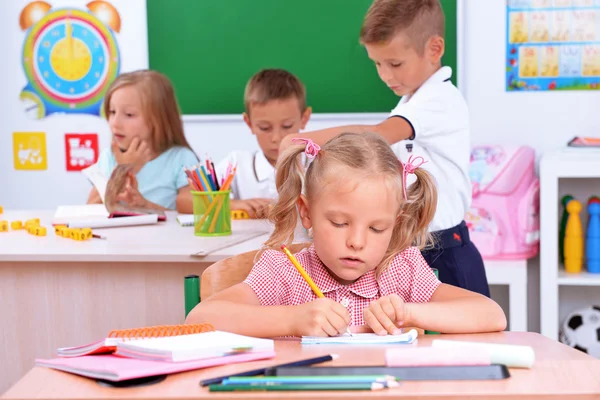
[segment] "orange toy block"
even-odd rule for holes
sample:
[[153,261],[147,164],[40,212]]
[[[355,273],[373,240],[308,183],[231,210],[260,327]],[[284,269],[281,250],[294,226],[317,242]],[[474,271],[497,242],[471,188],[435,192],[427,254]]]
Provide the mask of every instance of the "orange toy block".
[[9,227],[9,225],[8,221],[2,220],[4,221],[0,221],[0,232],[7,232]]

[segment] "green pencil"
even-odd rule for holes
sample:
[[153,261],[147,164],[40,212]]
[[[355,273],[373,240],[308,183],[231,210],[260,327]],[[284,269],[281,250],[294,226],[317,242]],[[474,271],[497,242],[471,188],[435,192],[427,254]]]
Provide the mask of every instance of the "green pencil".
[[378,390],[383,389],[387,386],[382,383],[341,383],[339,384],[278,384],[256,385],[209,385],[209,391],[214,392],[252,391],[309,391],[358,390]]

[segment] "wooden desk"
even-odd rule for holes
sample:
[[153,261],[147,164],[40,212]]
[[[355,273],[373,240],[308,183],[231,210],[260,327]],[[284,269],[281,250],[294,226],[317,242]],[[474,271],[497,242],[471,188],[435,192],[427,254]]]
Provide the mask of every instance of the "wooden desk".
[[[176,221],[176,214],[169,212],[167,222],[148,226],[100,229],[94,231],[105,236],[107,240],[93,239],[82,242],[55,236],[50,224],[54,211],[29,211],[23,212],[6,210],[0,216],[0,220],[25,220],[37,217],[48,230],[46,238],[33,236],[24,231],[0,232],[0,394],[33,367],[35,357],[53,357],[58,347],[89,343],[105,336],[111,329],[182,323],[184,318],[183,277],[189,274],[200,274],[209,265],[224,258],[260,247],[267,238],[267,234],[216,252],[202,259],[189,256],[201,250],[206,243],[224,240],[217,238],[202,238],[194,236],[192,227],[181,227]],[[267,221],[242,220],[233,222],[233,231],[254,230],[271,231]]]
[[[384,365],[384,346],[301,346],[299,342],[281,341],[276,342],[277,358],[273,360],[226,366],[171,375],[161,383],[146,387],[123,389],[101,387],[93,380],[58,371],[38,367],[34,368],[5,394],[1,399],[50,399],[57,400],[68,399],[93,400],[112,399],[134,399],[138,400],[207,398],[232,399],[253,398],[320,399],[377,397],[411,399],[480,399],[491,398],[495,400],[510,399],[596,399],[600,397],[600,361],[535,333],[504,332],[492,334],[472,335],[443,335],[444,339],[468,340],[528,345],[535,349],[536,361],[532,369],[510,369],[511,378],[497,381],[435,381],[403,382],[398,388],[372,392],[269,392],[209,393],[206,388],[199,388],[199,380],[245,370],[331,353],[340,354],[340,359],[323,365]],[[418,339],[418,346],[429,346],[432,339],[440,336],[423,336]]]

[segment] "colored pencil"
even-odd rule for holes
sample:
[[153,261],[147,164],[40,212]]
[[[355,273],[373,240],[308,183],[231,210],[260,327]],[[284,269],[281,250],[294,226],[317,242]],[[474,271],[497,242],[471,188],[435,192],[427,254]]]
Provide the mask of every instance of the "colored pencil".
[[277,385],[279,384],[255,385],[209,385],[209,392],[253,391],[308,391],[357,390],[380,390],[387,387],[382,383],[352,383],[330,384],[323,383],[325,384],[285,384]]

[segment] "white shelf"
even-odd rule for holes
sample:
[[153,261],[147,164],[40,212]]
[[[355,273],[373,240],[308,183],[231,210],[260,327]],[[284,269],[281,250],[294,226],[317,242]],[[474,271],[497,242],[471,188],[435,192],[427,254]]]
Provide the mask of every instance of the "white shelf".
[[584,272],[576,274],[567,273],[563,270],[560,270],[559,272],[557,281],[558,285],[571,286],[600,286],[600,274],[595,274]]
[[[591,287],[600,286],[600,274],[591,274],[584,272],[580,274],[567,274],[558,261],[559,207],[560,202],[559,193],[559,178],[600,178],[600,149],[578,149],[568,148],[557,151],[544,152],[540,160],[540,233],[540,313],[541,333],[554,340],[558,339],[559,290],[559,286]],[[594,191],[596,185],[590,185],[590,190]]]

